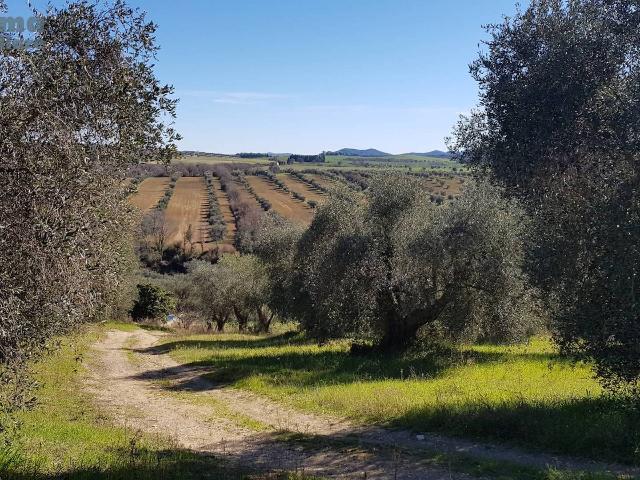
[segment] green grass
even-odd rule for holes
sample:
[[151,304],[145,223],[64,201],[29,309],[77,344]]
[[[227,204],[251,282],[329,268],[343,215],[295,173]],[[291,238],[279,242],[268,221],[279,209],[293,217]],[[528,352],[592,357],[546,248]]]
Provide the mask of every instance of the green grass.
[[197,163],[210,165],[236,163],[252,164],[265,167],[277,159],[286,168],[300,169],[313,168],[322,168],[373,171],[387,170],[394,171],[406,171],[410,169],[415,172],[421,171],[450,173],[452,169],[465,170],[463,166],[457,162],[444,158],[426,157],[414,155],[392,155],[384,157],[331,156],[327,156],[325,163],[295,163],[291,165],[286,165],[288,156],[249,158],[242,158],[231,155],[216,155],[214,156],[182,156],[172,160],[172,163],[178,163],[193,164]]
[[[516,464],[504,461],[497,461],[486,459],[480,459],[463,454],[444,453],[422,449],[413,449],[393,447],[377,446],[372,448],[378,455],[382,454],[401,463],[411,462],[412,465],[431,466],[451,472],[463,473],[485,479],[489,478],[503,480],[509,479],[528,480],[629,480],[628,476],[612,474],[604,472],[587,472],[560,470],[552,468],[540,469]],[[280,432],[274,437],[302,449],[316,450],[320,447],[329,447],[335,450],[351,454],[358,452],[366,455],[371,453],[371,449],[362,444],[358,438],[349,438],[331,439],[325,436],[304,434],[297,432]]]
[[458,436],[508,442],[546,451],[583,456],[596,459],[639,464],[640,428],[640,413],[619,401],[605,396],[586,365],[574,365],[558,356],[549,341],[539,338],[526,345],[511,347],[488,345],[473,346],[439,355],[424,354],[406,356],[402,358],[381,356],[361,357],[350,356],[345,341],[320,347],[304,340],[303,336],[290,333],[271,337],[228,335],[213,335],[166,339],[163,348],[180,362],[211,366],[210,379],[259,393],[306,410],[342,415],[362,423],[375,423],[421,431],[436,431]]
[[[129,429],[115,426],[93,406],[90,398],[81,391],[85,370],[84,363],[88,347],[100,335],[95,328],[63,340],[61,348],[35,365],[34,374],[41,384],[37,394],[39,404],[35,409],[20,414],[21,429],[9,445],[0,446],[0,478],[25,479],[51,479],[56,478],[79,479],[193,479],[197,478],[220,479],[244,479],[249,471],[226,466],[220,459],[180,449],[169,438],[144,435]],[[286,476],[276,478],[295,478]]]
[[404,155],[391,155],[380,157],[370,157],[350,156],[332,155],[326,156],[326,164],[333,166],[357,166],[380,167],[410,167],[414,169],[435,169],[448,170],[454,168],[460,168],[461,164],[446,158],[428,157],[417,155],[402,154]]
[[132,332],[139,328],[137,324],[130,322],[124,322],[111,321],[103,323],[106,329],[111,329],[120,330],[126,332]]

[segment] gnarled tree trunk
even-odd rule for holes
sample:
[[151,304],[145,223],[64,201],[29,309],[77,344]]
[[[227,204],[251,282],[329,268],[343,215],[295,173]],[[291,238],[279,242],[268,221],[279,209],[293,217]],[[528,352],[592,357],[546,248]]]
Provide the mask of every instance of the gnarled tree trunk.
[[243,313],[240,308],[238,308],[235,304],[233,307],[234,313],[238,322],[240,332],[245,332],[247,328],[248,320],[248,316]]
[[264,333],[269,333],[270,325],[274,315],[272,312],[268,317],[264,311],[262,306],[256,308],[258,318],[258,322],[259,332]]

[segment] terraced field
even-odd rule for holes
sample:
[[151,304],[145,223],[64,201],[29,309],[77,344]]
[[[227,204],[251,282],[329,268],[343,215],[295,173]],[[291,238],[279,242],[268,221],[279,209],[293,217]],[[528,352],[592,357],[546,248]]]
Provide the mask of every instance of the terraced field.
[[170,178],[166,177],[149,177],[142,181],[138,187],[137,192],[129,198],[130,203],[144,212],[148,211],[154,207],[163,195],[170,182]]
[[277,175],[277,178],[281,180],[291,191],[301,194],[308,200],[313,200],[319,203],[326,201],[327,197],[323,192],[319,191],[295,177],[287,173]]
[[182,177],[177,180],[174,192],[165,213],[169,233],[166,240],[169,245],[182,244],[186,232],[191,224],[193,235],[193,242],[194,250],[198,252],[210,250],[215,244],[211,242],[208,227],[206,222],[208,207],[208,203],[205,183],[203,177]]
[[284,217],[300,224],[309,224],[313,217],[313,210],[305,203],[301,201],[293,199],[289,194],[278,189],[269,181],[263,177],[253,176],[247,176],[246,179],[256,193],[258,195],[268,200],[271,204],[274,211]]

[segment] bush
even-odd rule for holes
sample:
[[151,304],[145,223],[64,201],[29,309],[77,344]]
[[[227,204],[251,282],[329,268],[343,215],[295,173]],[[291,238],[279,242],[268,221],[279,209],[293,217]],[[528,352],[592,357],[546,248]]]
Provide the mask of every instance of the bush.
[[176,300],[167,291],[160,287],[150,284],[138,284],[138,298],[134,303],[131,313],[132,318],[137,321],[145,319],[161,319],[176,308]]
[[270,299],[270,283],[263,264],[257,257],[250,255],[237,256],[233,255],[225,255],[215,264],[199,261],[189,263],[189,274],[192,286],[192,301],[198,312],[202,315],[209,330],[215,325],[217,331],[222,331],[233,314],[241,331],[246,331],[250,321],[256,321],[256,331],[268,332],[273,315],[265,309]]
[[208,203],[209,207],[208,222],[210,226],[210,232],[211,240],[215,242],[223,239],[226,232],[227,227],[218,202],[214,189],[213,181],[211,172],[204,172],[207,191]]

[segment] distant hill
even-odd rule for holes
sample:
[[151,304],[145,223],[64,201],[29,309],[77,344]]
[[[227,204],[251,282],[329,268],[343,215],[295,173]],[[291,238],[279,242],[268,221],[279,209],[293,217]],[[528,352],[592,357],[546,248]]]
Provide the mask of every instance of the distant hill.
[[449,159],[453,157],[450,153],[439,150],[432,150],[434,151],[427,152],[421,153],[423,152],[412,152],[404,155],[410,155],[427,157],[438,158],[445,158]]
[[353,156],[368,157],[381,157],[390,156],[390,154],[380,151],[376,149],[367,149],[363,150],[350,148],[344,148],[334,152],[326,152],[327,155]]

